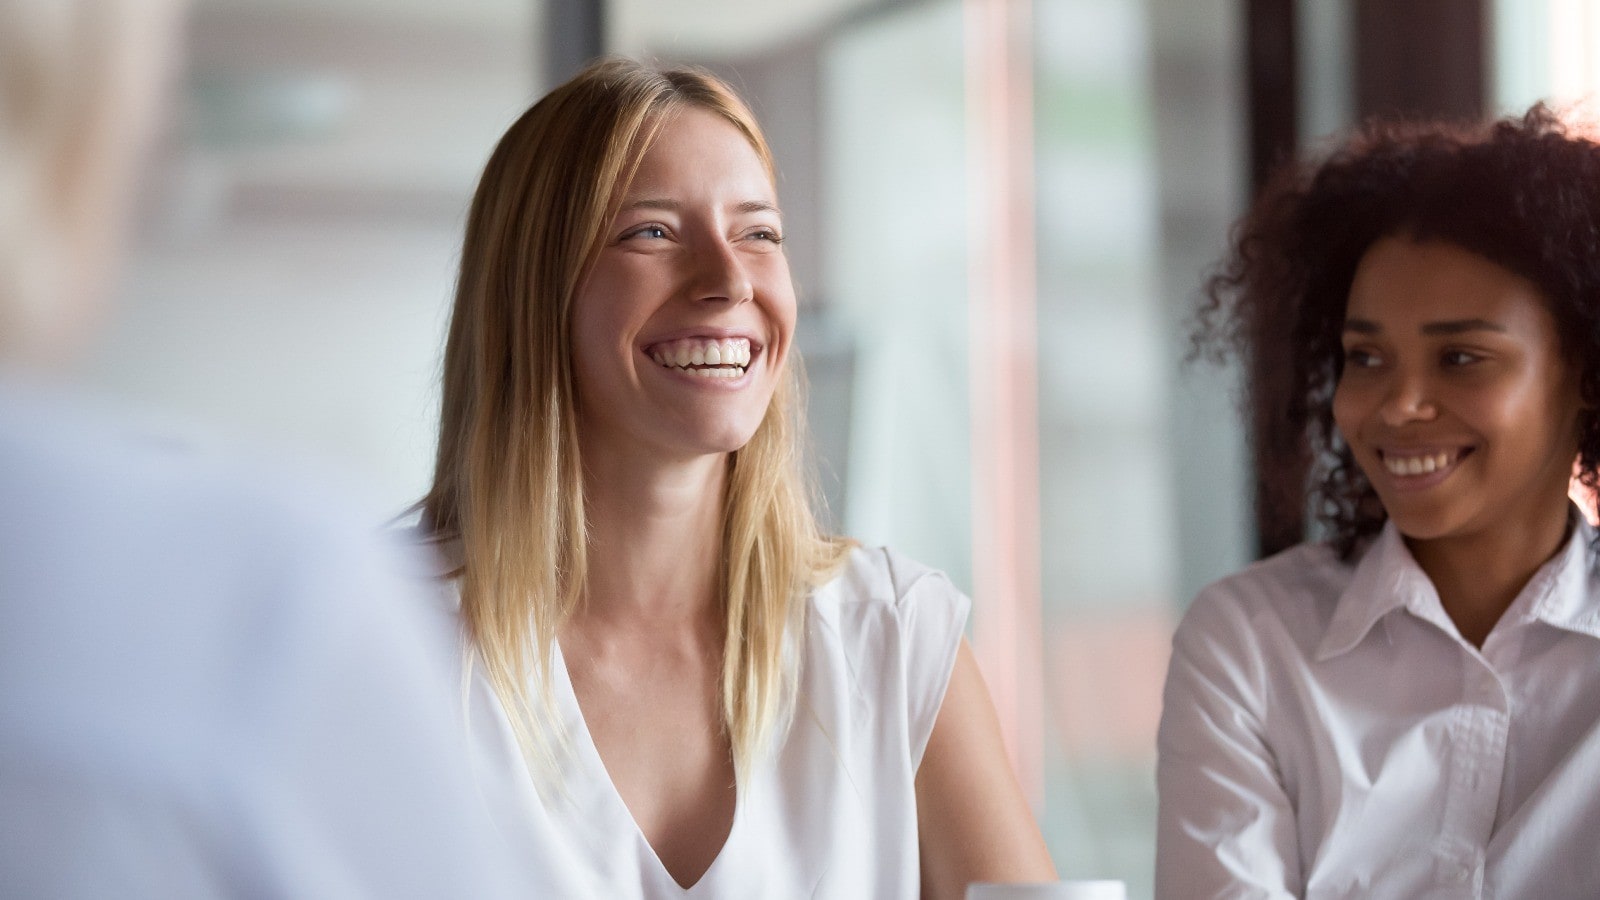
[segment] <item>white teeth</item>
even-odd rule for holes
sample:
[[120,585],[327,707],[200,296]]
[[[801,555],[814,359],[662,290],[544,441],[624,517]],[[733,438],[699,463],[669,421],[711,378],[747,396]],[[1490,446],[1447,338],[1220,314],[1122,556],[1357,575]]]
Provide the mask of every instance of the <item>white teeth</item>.
[[753,357],[749,339],[735,338],[720,341],[692,339],[677,341],[650,349],[650,356],[658,364],[664,367],[680,369],[707,377],[720,378],[736,378],[744,374]]
[[1431,473],[1447,467],[1450,463],[1450,454],[1443,452],[1436,454],[1411,457],[1401,457],[1385,456],[1383,460],[1385,468],[1393,474],[1403,476]]

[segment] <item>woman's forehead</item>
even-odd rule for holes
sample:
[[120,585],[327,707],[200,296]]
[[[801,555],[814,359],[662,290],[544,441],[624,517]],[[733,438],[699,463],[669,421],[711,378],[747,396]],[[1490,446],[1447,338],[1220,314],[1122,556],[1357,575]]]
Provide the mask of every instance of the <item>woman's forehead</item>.
[[1537,285],[1502,265],[1452,242],[1396,236],[1376,241],[1361,258],[1351,284],[1345,312],[1346,328],[1354,321],[1369,330],[1403,330],[1435,335],[1461,331],[1473,322],[1493,326],[1488,329],[1520,333],[1554,332],[1554,324],[1547,299]]

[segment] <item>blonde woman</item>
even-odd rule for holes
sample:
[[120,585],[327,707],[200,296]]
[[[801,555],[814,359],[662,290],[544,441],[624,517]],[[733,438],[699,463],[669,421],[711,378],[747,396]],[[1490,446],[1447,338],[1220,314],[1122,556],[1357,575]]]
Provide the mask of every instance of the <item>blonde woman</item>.
[[821,534],[802,490],[793,337],[795,311],[771,156],[752,114],[726,86],[700,70],[654,70],[627,60],[600,61],[535,104],[508,132],[491,157],[469,214],[458,290],[445,354],[443,414],[435,484],[423,503],[424,526],[443,549],[471,645],[472,723],[483,751],[476,763],[513,843],[558,895],[605,897],[960,897],[968,881],[1051,880],[1053,867],[1005,757],[990,701],[962,634],[969,603],[941,574],[884,550]]

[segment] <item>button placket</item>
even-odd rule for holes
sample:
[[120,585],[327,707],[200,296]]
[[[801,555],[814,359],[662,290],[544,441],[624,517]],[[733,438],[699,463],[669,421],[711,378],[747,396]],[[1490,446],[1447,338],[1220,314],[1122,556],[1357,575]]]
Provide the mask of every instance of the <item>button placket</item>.
[[1447,793],[1438,850],[1441,877],[1446,882],[1471,889],[1473,897],[1480,895],[1484,854],[1494,826],[1507,756],[1509,733],[1508,701],[1502,684],[1487,663],[1474,652],[1469,651],[1461,681],[1461,698],[1449,726],[1450,746],[1445,758]]

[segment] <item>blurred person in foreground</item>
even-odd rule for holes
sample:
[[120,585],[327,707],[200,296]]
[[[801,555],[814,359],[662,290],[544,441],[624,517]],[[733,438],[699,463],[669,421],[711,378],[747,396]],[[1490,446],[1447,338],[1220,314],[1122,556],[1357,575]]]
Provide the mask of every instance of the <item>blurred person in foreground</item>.
[[465,750],[446,668],[455,651],[435,620],[449,612],[431,607],[369,528],[332,509],[317,486],[151,445],[56,382],[111,283],[140,154],[155,120],[178,34],[178,4],[156,0],[0,0],[0,613],[0,896],[9,898],[372,897],[511,897],[501,844],[459,763]]
[[1593,489],[1600,469],[1600,146],[1540,107],[1523,117],[1481,126],[1373,125],[1328,159],[1287,170],[1268,188],[1235,234],[1234,252],[1212,284],[1201,337],[1247,360],[1264,493],[1279,513],[1299,522],[1310,500],[1326,537],[1290,549],[1204,589],[1176,631],[1159,736],[1158,897],[1600,898],[1600,792],[1600,560],[1595,531],[1568,498],[1572,477]]
[[819,531],[804,489],[799,451],[803,431],[793,338],[796,311],[770,152],[748,108],[725,84],[699,69],[653,69],[627,59],[599,61],[539,101],[509,130],[491,156],[468,216],[459,284],[445,354],[441,438],[434,487],[423,503],[423,530],[451,559],[440,588],[472,633],[472,715],[486,795],[499,799],[507,833],[570,896],[625,898],[961,898],[969,881],[1042,881],[1055,878],[1050,858],[1009,765],[991,702],[963,633],[969,603],[943,575],[884,548],[865,548]]

